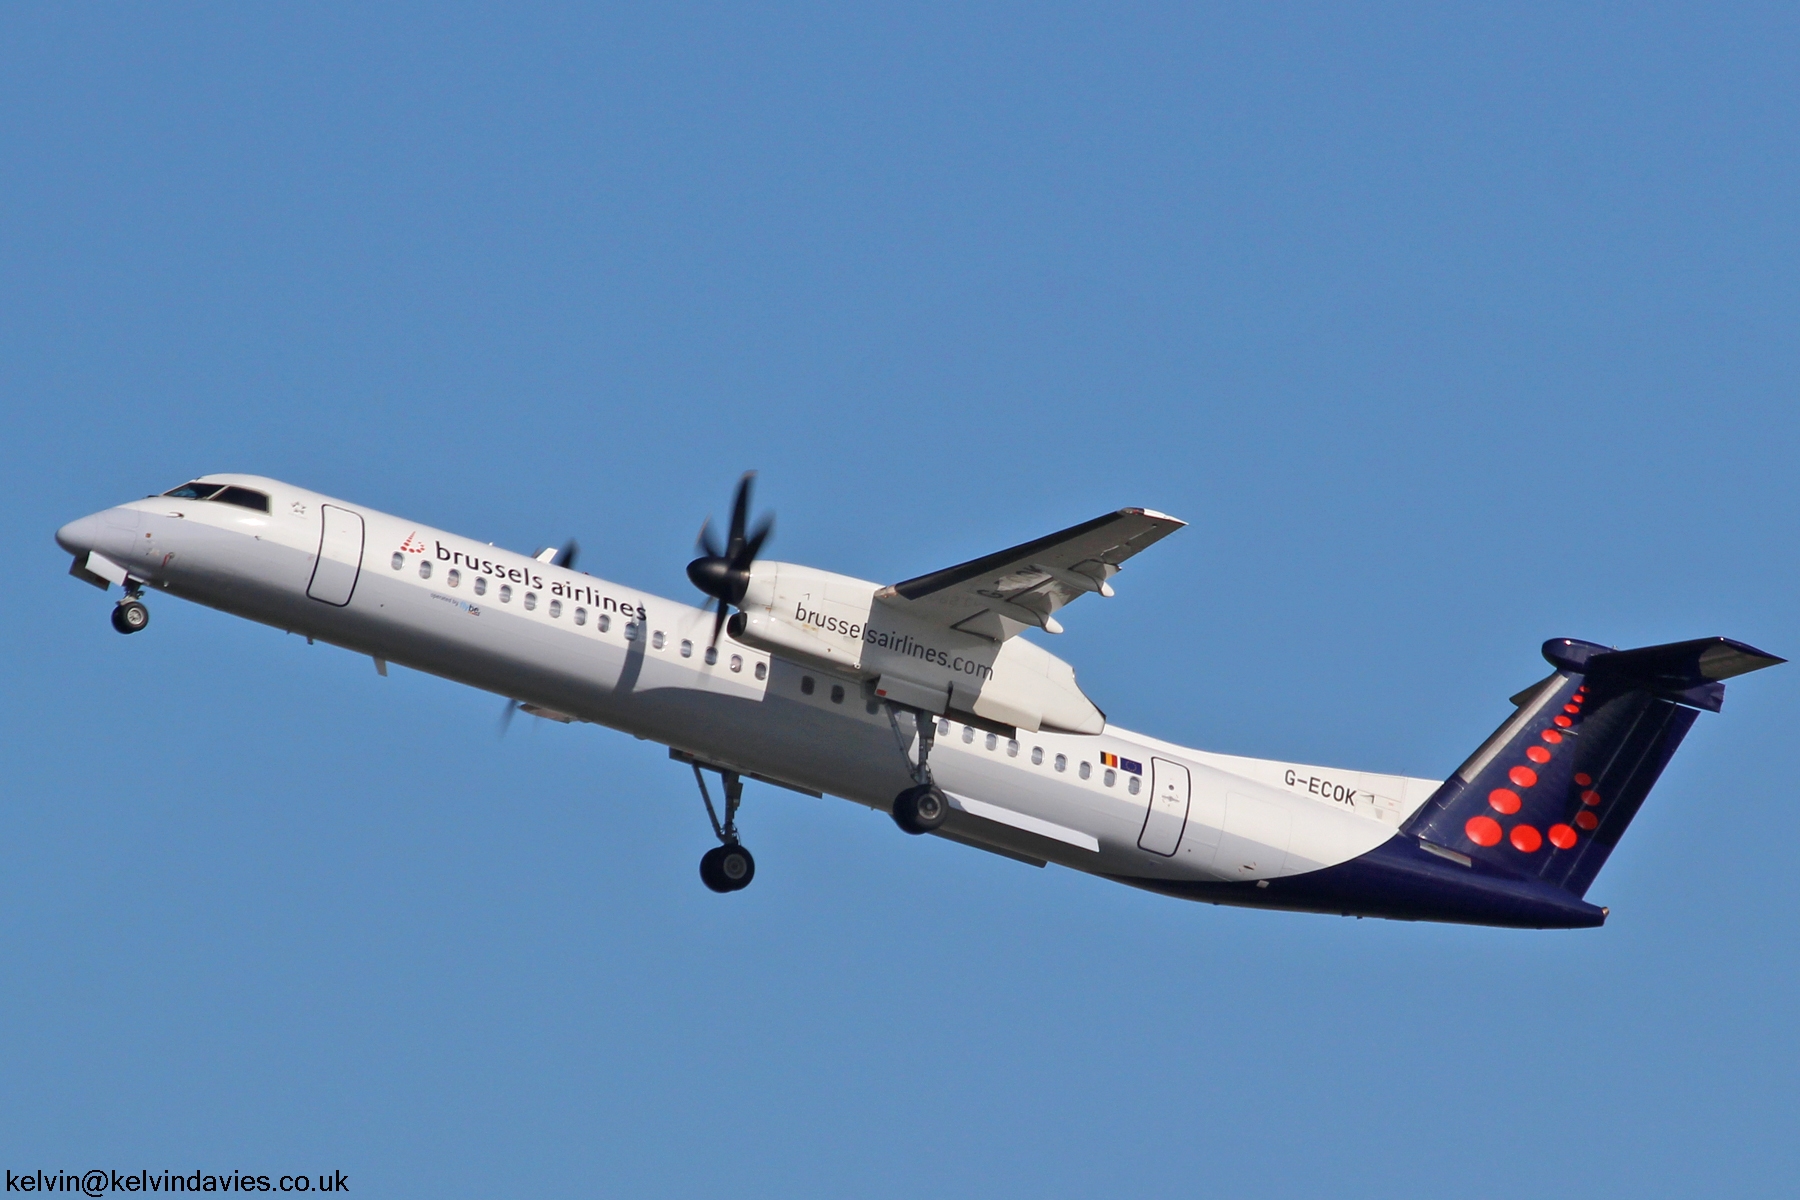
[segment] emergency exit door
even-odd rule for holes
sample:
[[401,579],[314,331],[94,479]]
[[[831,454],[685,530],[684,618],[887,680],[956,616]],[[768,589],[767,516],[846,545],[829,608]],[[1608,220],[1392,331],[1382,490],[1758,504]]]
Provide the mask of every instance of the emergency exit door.
[[1191,794],[1191,779],[1186,767],[1164,759],[1152,758],[1149,802],[1145,822],[1138,840],[1139,848],[1163,856],[1173,856],[1178,849],[1188,817]]
[[348,606],[359,576],[364,544],[364,521],[358,513],[332,505],[321,505],[321,538],[314,570],[307,588],[307,595],[316,600],[338,607]]

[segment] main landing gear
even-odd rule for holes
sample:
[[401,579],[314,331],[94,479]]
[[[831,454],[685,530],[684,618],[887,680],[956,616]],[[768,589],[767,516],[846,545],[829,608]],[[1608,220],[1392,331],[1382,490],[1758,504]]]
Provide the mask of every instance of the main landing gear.
[[725,819],[721,822],[708,792],[700,766],[696,763],[693,770],[715,834],[722,843],[702,856],[699,867],[701,879],[708,888],[717,893],[733,892],[747,887],[754,877],[755,867],[753,856],[739,843],[735,817],[742,798],[743,787],[740,776],[734,771],[720,771],[725,797]]
[[139,598],[143,590],[133,582],[128,582],[126,596],[117,603],[111,616],[111,622],[115,630],[123,634],[135,633],[145,628],[149,621],[149,611]]
[[[949,809],[947,796],[933,781],[929,765],[929,755],[935,740],[936,720],[931,714],[914,710],[913,715],[918,737],[918,760],[911,770],[915,785],[900,792],[894,800],[891,813],[896,824],[906,833],[920,835],[933,831],[943,824]],[[894,704],[888,706],[889,721],[904,754],[904,741],[900,732]]]

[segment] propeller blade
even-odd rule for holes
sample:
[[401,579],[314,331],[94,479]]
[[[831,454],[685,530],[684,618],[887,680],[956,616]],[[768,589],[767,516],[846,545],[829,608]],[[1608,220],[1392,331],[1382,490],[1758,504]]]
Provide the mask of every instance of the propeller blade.
[[576,540],[571,537],[551,560],[551,564],[555,566],[573,569],[579,550],[579,546]]
[[514,715],[520,706],[520,702],[516,700],[509,700],[503,710],[500,721],[499,736],[503,738],[510,728]]
[[696,549],[707,557],[722,557],[723,551],[718,548],[711,529],[709,516],[703,524],[696,541]]
[[745,541],[745,535],[752,483],[755,476],[755,471],[747,471],[741,478],[734,500],[726,556],[735,563],[740,557]]
[[758,555],[762,546],[773,531],[773,516],[765,518],[750,536],[743,549],[739,560],[732,564],[747,571]]
[[722,602],[716,611],[713,631],[710,643],[711,647],[716,647],[727,617],[726,607]]

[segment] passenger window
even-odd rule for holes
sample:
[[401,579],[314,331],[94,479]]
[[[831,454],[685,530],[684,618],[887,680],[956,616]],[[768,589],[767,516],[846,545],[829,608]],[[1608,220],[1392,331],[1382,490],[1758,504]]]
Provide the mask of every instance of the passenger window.
[[964,725],[962,736],[962,741],[966,744],[972,743],[974,739],[975,729],[971,726]]
[[528,611],[535,610],[537,603],[537,594],[533,591],[527,591],[524,596],[523,601],[524,608]]
[[432,572],[432,564],[430,560],[426,559],[421,559],[419,566],[419,576],[423,579],[430,579]]
[[1033,747],[1031,754],[1031,761],[1033,765],[1042,765],[1044,757],[1044,753],[1042,747]]
[[1056,754],[1054,761],[1054,769],[1059,772],[1066,771],[1067,763],[1066,755],[1060,754]]
[[611,623],[610,614],[603,612],[598,615],[596,622],[597,630],[602,633],[609,632]]
[[693,644],[691,640],[687,639],[683,639],[680,645],[680,655],[684,658],[691,658],[693,651]]
[[236,505],[247,509],[268,513],[270,509],[269,498],[266,494],[235,486],[228,486],[211,498],[215,501]]
[[997,735],[990,733],[986,736],[985,743],[985,748],[990,751],[996,750],[998,742]]
[[459,586],[460,580],[460,573],[458,569],[452,568],[447,573],[446,578],[446,582],[448,586],[453,588]]
[[1112,769],[1107,769],[1104,774],[1103,779],[1104,785],[1109,788],[1115,786],[1116,772]]
[[662,649],[665,643],[664,634],[662,630],[658,630],[653,633],[652,642],[652,647],[658,650]]
[[587,616],[587,610],[583,607],[578,606],[574,611],[574,623],[578,626],[582,626],[586,624]]
[[1080,778],[1084,780],[1089,779],[1091,775],[1091,764],[1086,761],[1082,761],[1079,765],[1078,773]]
[[397,551],[392,556],[391,563],[392,569],[397,571],[403,569],[404,563],[404,554]]
[[624,633],[625,637],[628,642],[635,642],[639,635],[639,627],[636,621],[628,621],[624,628]]
[[162,495],[169,497],[201,500],[210,498],[221,489],[222,485],[215,483],[205,483],[196,481],[185,484]]
[[708,665],[713,665],[717,663],[718,657],[717,647],[709,646],[704,653],[704,662]]
[[1133,775],[1130,779],[1128,785],[1128,790],[1130,794],[1135,795],[1139,794],[1141,783],[1140,777]]
[[803,676],[800,683],[800,689],[803,694],[810,695],[814,693],[815,689],[815,680],[810,676]]
[[830,698],[833,703],[841,704],[845,696],[845,689],[840,685],[834,684],[831,689]]
[[560,599],[552,599],[548,606],[548,613],[551,618],[560,618],[562,606]]
[[[762,660],[756,663],[754,672],[755,678],[759,681],[766,680],[768,673],[768,664]],[[735,665],[732,669],[736,670]]]
[[512,590],[509,584],[502,584],[498,593],[498,598],[501,603],[509,603],[512,595]]
[[942,737],[947,737],[950,732],[950,722],[946,719],[939,719],[937,727],[937,736]]
[[878,701],[871,700],[866,703],[866,713],[869,715],[875,715],[879,712],[880,706]]
[[[729,662],[729,667],[732,672],[740,672],[742,668],[742,656],[733,653]],[[762,664],[758,664],[760,670]]]
[[1007,753],[1008,757],[1017,757],[1019,752],[1020,746],[1019,742],[1015,739],[1010,739],[1007,744]]
[[475,594],[479,596],[486,594],[488,581],[486,577],[482,576],[477,576],[472,585]]

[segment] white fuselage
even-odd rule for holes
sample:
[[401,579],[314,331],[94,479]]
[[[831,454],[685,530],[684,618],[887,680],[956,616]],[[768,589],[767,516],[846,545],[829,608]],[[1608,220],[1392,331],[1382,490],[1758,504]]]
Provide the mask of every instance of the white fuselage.
[[[58,539],[72,552],[101,554],[150,587],[282,629],[519,700],[537,711],[608,726],[661,744],[704,765],[886,810],[908,783],[917,737],[910,713],[893,718],[865,680],[758,651],[724,636],[709,656],[713,616],[696,607],[272,480],[220,475],[207,478],[256,488],[272,498],[268,514],[220,503],[155,496],[65,526]],[[1155,887],[1169,882],[1271,880],[1346,862],[1387,841],[1440,782],[1211,754],[1110,727],[1094,735],[1020,731],[1016,737],[942,719],[930,766],[954,808],[941,833],[985,848]]]

